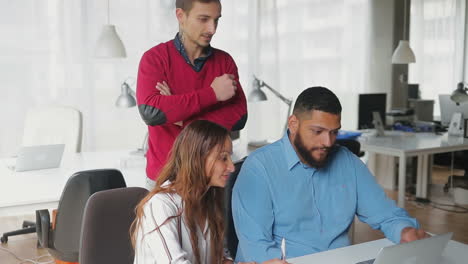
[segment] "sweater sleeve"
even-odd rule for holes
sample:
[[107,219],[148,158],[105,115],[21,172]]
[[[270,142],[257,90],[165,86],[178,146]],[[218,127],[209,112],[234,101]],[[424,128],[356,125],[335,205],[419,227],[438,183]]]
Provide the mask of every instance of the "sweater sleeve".
[[189,255],[184,251],[179,242],[179,237],[176,217],[168,220],[169,217],[177,215],[178,212],[176,207],[170,200],[156,194],[148,203],[144,210],[144,216],[141,225],[141,235],[138,239],[135,251],[136,264],[151,263],[191,264],[187,257]]
[[235,80],[238,85],[235,96],[225,102],[220,102],[207,108],[199,114],[192,117],[186,125],[195,120],[206,120],[214,122],[225,127],[230,130],[235,131],[243,129],[246,123],[247,119],[247,107],[246,98],[242,88],[239,81],[238,69],[233,59],[227,54],[227,58],[227,69],[226,73],[235,75]]
[[137,81],[137,91],[136,91],[138,107],[141,116],[147,125],[154,126],[186,120],[192,116],[201,112],[206,108],[217,103],[215,92],[211,87],[205,87],[196,91],[189,93],[167,96],[161,95],[159,91],[155,87],[158,82],[168,81],[165,71],[167,65],[161,52],[151,50],[144,54],[140,62]]

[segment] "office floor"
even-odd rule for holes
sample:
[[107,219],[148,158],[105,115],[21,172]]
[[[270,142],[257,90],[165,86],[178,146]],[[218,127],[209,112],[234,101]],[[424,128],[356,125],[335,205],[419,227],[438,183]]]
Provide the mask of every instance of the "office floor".
[[[453,240],[468,244],[468,212],[464,213],[457,213],[449,212],[434,208],[432,205],[425,204],[421,204],[411,201],[413,197],[408,196],[404,206],[411,216],[417,218],[424,229],[429,232],[439,234],[449,232],[454,232]],[[447,182],[450,172],[447,168],[434,166],[433,171],[432,184],[429,191],[430,200],[438,203],[453,204],[453,199],[451,193],[443,193],[443,185]],[[354,243],[356,244],[383,238],[382,232],[371,229],[368,225],[356,220],[355,225],[355,232]],[[395,200],[398,192],[386,190],[388,196]],[[454,175],[463,175],[463,171],[458,170],[454,171]],[[450,207],[444,207],[453,211],[456,208]],[[468,208],[468,204],[463,206]]]
[[[453,240],[468,244],[468,213],[455,213],[443,211],[435,208],[429,205],[420,205],[411,201],[406,201],[405,206],[411,215],[419,220],[423,228],[429,232],[434,233],[454,232]],[[45,249],[36,249],[36,238],[35,234],[30,234],[10,238],[8,244],[2,244],[1,247],[11,251],[21,258],[34,258],[48,253]],[[451,195],[443,193],[442,187],[450,173],[446,168],[434,167],[430,199],[440,203],[447,203],[451,202]],[[356,244],[383,238],[383,234],[379,231],[372,230],[370,227],[357,221],[355,227],[354,243]],[[13,230],[20,226],[23,220],[35,220],[33,215],[24,216],[6,217],[0,218],[0,235],[4,232]],[[0,249],[0,263],[5,264],[14,264],[21,262],[12,255]],[[393,191],[386,191],[389,196],[396,199],[397,192]],[[39,261],[47,261],[51,258],[43,258]]]

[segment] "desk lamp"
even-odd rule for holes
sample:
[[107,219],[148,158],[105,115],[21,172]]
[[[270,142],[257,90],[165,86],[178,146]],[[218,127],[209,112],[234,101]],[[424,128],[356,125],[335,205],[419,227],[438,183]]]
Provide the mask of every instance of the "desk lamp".
[[[128,79],[124,81],[121,87],[121,94],[118,98],[115,104],[117,107],[122,108],[130,108],[136,106],[135,93],[130,87],[130,83],[129,85],[128,82],[132,78],[128,78]],[[148,132],[147,132],[143,141],[141,148],[139,148],[135,151],[132,151],[131,154],[136,155],[141,155],[146,156],[146,153],[148,149]]]
[[[261,87],[265,87],[268,89],[277,97],[284,103],[288,105],[287,117],[290,117],[289,116],[291,109],[292,104],[292,100],[289,99],[283,96],[283,95],[263,81],[259,79],[254,75],[253,85],[253,89],[249,95],[249,102],[257,102],[264,101],[268,100],[266,94],[262,91]],[[288,129],[287,128],[287,118],[285,123],[284,130]]]
[[468,101],[468,97],[467,90],[468,92],[467,83],[461,82],[457,84],[457,87],[455,91],[454,90],[450,97],[452,101],[453,101],[458,105],[461,103],[467,102]]

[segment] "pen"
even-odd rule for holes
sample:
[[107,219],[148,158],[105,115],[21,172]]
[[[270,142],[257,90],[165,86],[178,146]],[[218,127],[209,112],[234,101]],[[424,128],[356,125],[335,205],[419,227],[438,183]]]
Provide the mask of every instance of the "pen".
[[286,242],[284,237],[282,238],[281,247],[281,260],[286,260]]

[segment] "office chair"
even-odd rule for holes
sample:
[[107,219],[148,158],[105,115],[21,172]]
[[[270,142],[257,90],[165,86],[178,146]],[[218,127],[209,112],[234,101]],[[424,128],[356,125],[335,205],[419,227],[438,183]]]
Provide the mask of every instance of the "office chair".
[[[64,106],[49,106],[29,109],[26,116],[23,133],[22,146],[44,145],[51,144],[65,144],[65,148],[64,153],[73,153],[81,151],[82,137],[82,116],[81,112],[73,108]],[[36,232],[36,226],[34,222],[28,221],[24,221],[21,229],[4,233],[0,239],[2,243],[8,243],[8,237]]]
[[362,157],[364,154],[365,153],[360,150],[361,147],[359,141],[351,139],[338,139],[337,141],[336,139],[336,144],[346,147],[349,150],[354,154],[359,157]]
[[[453,155],[453,164],[455,169],[460,169],[464,170],[464,176],[450,175],[446,183],[444,186],[444,192],[448,192],[451,187],[460,187],[468,190],[468,151],[456,151]],[[452,153],[444,153],[440,154],[434,154],[434,164],[451,167],[452,163]]]
[[230,253],[233,259],[236,255],[238,243],[238,238],[236,234],[233,220],[231,198],[232,200],[232,190],[242,165],[246,158],[245,156],[244,158],[240,160],[235,163],[235,170],[230,176],[226,186],[225,187],[225,229],[226,239],[225,237],[226,246]]
[[77,262],[79,253],[82,218],[87,200],[93,194],[100,191],[124,187],[126,187],[125,181],[120,171],[113,169],[102,169],[98,170],[92,170],[77,172],[70,177],[67,182],[62,193],[55,218],[51,223],[51,218],[48,210],[37,210],[36,215],[37,233],[40,246],[46,248],[52,256],[60,262]]
[[63,106],[48,106],[46,107],[32,108],[27,113],[24,126],[22,142],[23,146],[43,145],[54,144],[65,144],[65,149],[64,153],[75,153],[81,151],[82,139],[82,115],[80,111],[71,107]]
[[85,207],[81,232],[81,240],[79,254],[79,264],[99,264],[103,263],[124,264],[132,264],[134,260],[134,251],[131,243],[129,230],[132,223],[135,218],[135,207],[148,192],[146,189],[138,187],[130,187],[103,191],[93,194],[89,199]]

